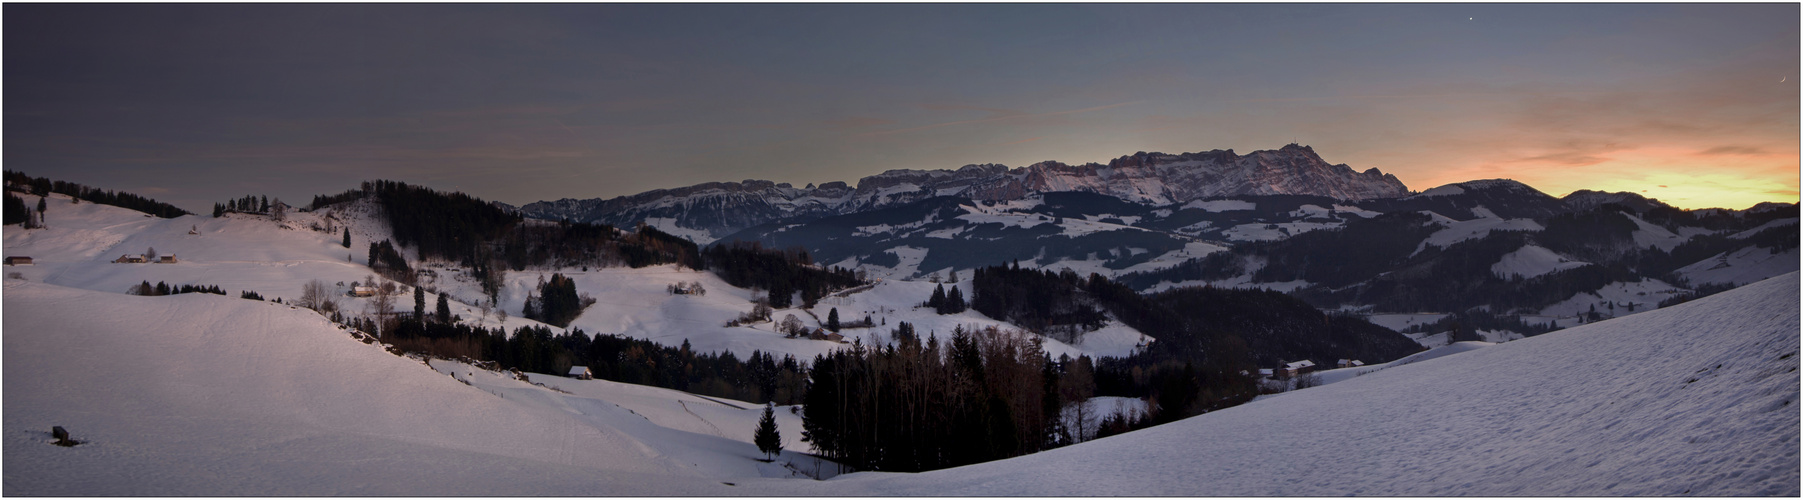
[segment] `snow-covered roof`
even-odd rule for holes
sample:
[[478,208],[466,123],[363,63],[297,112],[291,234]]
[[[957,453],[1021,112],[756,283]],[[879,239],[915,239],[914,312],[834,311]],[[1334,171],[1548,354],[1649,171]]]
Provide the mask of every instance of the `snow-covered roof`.
[[589,373],[589,369],[585,366],[572,366],[569,371],[569,375],[580,375]]
[[1301,368],[1312,367],[1316,365],[1310,360],[1302,360],[1300,361],[1292,362],[1284,364],[1285,368],[1296,369]]

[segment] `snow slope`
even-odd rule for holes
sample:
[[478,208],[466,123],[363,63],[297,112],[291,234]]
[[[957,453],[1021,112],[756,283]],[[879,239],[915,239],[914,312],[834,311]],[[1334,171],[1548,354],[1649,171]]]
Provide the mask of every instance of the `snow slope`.
[[[272,303],[204,294],[138,297],[8,279],[4,283],[4,441],[4,493],[8,495],[144,495],[167,496],[663,494],[719,495],[731,490],[710,478],[720,475],[666,449],[716,444],[700,439],[650,446],[641,436],[618,430],[641,417],[608,405],[570,406],[571,411],[536,411],[532,405],[456,382],[411,360],[359,342],[313,312]],[[85,444],[68,449],[48,444],[51,426],[63,426]]]
[[1527,245],[1515,251],[1505,255],[1495,264],[1491,266],[1492,273],[1499,277],[1512,280],[1523,280],[1551,273],[1584,266],[1590,263],[1572,260],[1543,247],[1532,245]]
[[[387,238],[386,224],[344,212],[353,233],[352,248],[342,246],[342,229],[329,233],[309,229],[324,217],[320,214],[291,212],[285,222],[249,214],[229,214],[224,217],[186,216],[170,219],[151,218],[133,210],[91,203],[71,203],[67,197],[52,194],[46,213],[48,229],[25,230],[14,224],[3,227],[5,254],[34,257],[34,265],[8,268],[30,280],[108,292],[123,292],[142,281],[221,286],[234,296],[247,289],[271,298],[296,299],[307,280],[319,279],[329,284],[362,280],[371,273],[366,264],[369,241]],[[153,248],[161,255],[177,255],[179,264],[116,264],[111,261],[124,254],[139,255]],[[354,310],[361,310],[361,300],[355,302]]]
[[1799,251],[1795,247],[1780,252],[1770,248],[1753,246],[1730,252],[1726,252],[1681,268],[1674,272],[1693,285],[1705,283],[1742,285],[1784,273],[1799,270]]
[[1538,315],[1564,318],[1573,317],[1593,311],[1606,317],[1624,316],[1656,308],[1659,303],[1685,291],[1656,279],[1646,279],[1633,282],[1612,282],[1594,291],[1577,293],[1565,300],[1543,308]]
[[866,473],[845,476],[810,490],[835,494],[1305,496],[1347,495],[1478,496],[1799,495],[1798,274],[1792,273],[1690,303],[1391,368],[1330,385],[1311,388],[1145,430],[1014,459],[914,475]]
[[[1482,216],[1473,219],[1460,221],[1433,214],[1435,223],[1445,228],[1437,231],[1424,240],[1411,255],[1418,254],[1429,246],[1444,248],[1465,240],[1483,238],[1493,231],[1541,231],[1545,228],[1531,219],[1509,219],[1498,217],[1479,206],[1472,211]],[[1421,195],[1435,196],[1425,192]]]
[[[931,333],[945,342],[958,326],[973,330],[993,326],[1004,329],[1021,330],[1017,326],[990,318],[974,310],[948,315],[938,315],[931,308],[915,307],[927,300],[939,284],[923,281],[884,280],[867,289],[848,291],[821,299],[809,314],[802,312],[793,313],[810,327],[819,327],[833,308],[838,310],[842,321],[860,320],[868,315],[879,324],[873,329],[846,329],[840,332],[850,341],[855,337],[868,346],[892,343],[887,334],[903,321],[909,322],[923,338]],[[1080,355],[1125,357],[1150,340],[1146,335],[1115,320],[1110,320],[1102,329],[1086,333],[1075,346],[1047,338],[1042,348],[1051,356],[1068,355],[1074,358]],[[958,287],[964,297],[973,297],[970,280],[963,280],[957,283],[943,283],[946,288]],[[779,311],[773,317],[779,320],[789,312]],[[754,326],[766,330],[772,328],[767,324]]]

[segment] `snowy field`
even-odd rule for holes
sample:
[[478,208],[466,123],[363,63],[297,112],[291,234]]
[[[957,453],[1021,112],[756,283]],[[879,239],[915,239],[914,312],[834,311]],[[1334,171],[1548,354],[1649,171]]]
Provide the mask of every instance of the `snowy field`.
[[1479,217],[1469,220],[1461,221],[1452,219],[1430,211],[1424,212],[1432,218],[1431,224],[1437,224],[1444,227],[1421,242],[1411,256],[1418,254],[1429,246],[1445,248],[1462,241],[1483,238],[1493,231],[1541,231],[1545,228],[1531,219],[1504,219],[1480,206],[1472,209]]
[[1450,315],[1445,313],[1390,313],[1386,314],[1372,314],[1365,317],[1369,322],[1398,332],[1417,325],[1430,324],[1437,322]]
[[[4,450],[4,495],[132,495],[136,496],[365,495],[727,494],[728,487],[707,479],[720,473],[679,459],[621,428],[642,417],[602,404],[549,411],[521,396],[505,397],[455,381],[420,364],[357,341],[315,313],[277,304],[204,294],[145,297],[82,290],[10,279],[4,283]],[[67,449],[49,444],[51,426],[63,426],[85,444]],[[757,454],[754,446],[743,445],[745,456]]]
[[1579,293],[1568,299],[1543,308],[1538,314],[1542,316],[1572,317],[1594,311],[1605,317],[1618,317],[1654,309],[1661,302],[1683,291],[1656,279],[1646,279],[1634,282],[1612,282],[1595,291]]
[[1527,245],[1515,251],[1505,255],[1491,267],[1492,273],[1499,277],[1515,281],[1523,280],[1547,274],[1589,265],[1589,263],[1575,260],[1556,253],[1546,248],[1534,245]]
[[1737,286],[1757,281],[1783,273],[1797,271],[1799,267],[1799,252],[1796,247],[1781,251],[1759,247],[1749,247],[1732,252],[1726,252],[1681,268],[1675,272],[1693,284],[1729,284]]

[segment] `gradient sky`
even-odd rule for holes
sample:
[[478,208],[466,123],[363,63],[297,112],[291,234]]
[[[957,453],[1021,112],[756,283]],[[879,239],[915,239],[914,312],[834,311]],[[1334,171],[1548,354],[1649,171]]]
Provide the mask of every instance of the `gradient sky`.
[[703,182],[766,179],[799,185],[857,178],[895,168],[952,168],[971,163],[1100,162],[1139,151],[1259,150],[1296,142],[1313,146],[1327,161],[1394,173],[1414,190],[1481,178],[1516,178],[1557,197],[1579,188],[1639,192],[1683,208],[1744,208],[1763,201],[1799,201],[1799,4],[1159,4],[947,5],[53,5],[8,3],[4,7],[4,162],[7,169],[150,196],[199,212],[236,195],[263,194],[299,203],[376,178],[400,180],[516,204],[562,198],[609,197]]

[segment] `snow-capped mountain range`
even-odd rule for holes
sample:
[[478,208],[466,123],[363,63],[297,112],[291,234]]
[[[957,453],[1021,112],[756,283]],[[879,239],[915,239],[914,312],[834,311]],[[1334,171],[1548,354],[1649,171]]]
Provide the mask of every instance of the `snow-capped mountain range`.
[[855,188],[838,181],[798,188],[789,184],[757,180],[706,183],[607,199],[540,201],[519,208],[530,217],[605,223],[627,228],[642,222],[705,244],[738,230],[770,222],[804,220],[896,206],[940,196],[958,196],[981,201],[1010,201],[1050,192],[1084,192],[1101,194],[1147,205],[1180,203],[1202,198],[1259,195],[1311,195],[1350,201],[1408,195],[1408,188],[1394,176],[1372,169],[1360,173],[1343,164],[1328,164],[1311,147],[1292,144],[1276,150],[1260,150],[1242,156],[1231,150],[1176,154],[1142,152],[1117,158],[1105,164],[1070,165],[1050,160],[1015,169],[995,164],[970,165],[954,170],[892,170],[860,179]]

